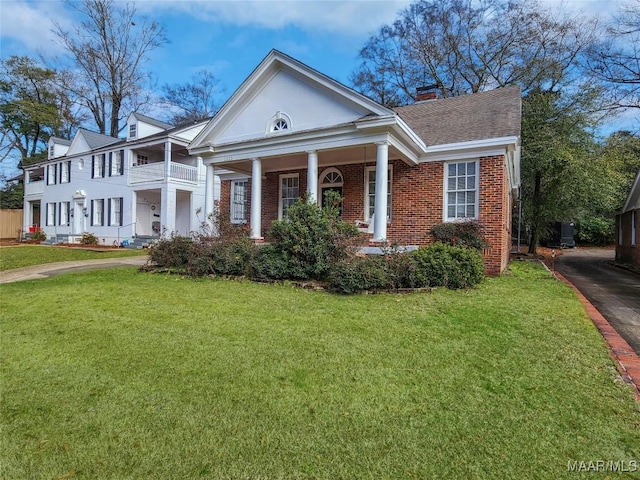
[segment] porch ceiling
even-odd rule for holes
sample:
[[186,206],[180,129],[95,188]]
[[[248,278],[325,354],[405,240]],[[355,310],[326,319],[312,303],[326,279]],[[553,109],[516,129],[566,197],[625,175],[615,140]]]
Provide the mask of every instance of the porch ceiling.
[[[373,144],[364,145],[328,150],[318,150],[318,166],[319,170],[331,166],[372,162],[376,162],[377,152],[377,146]],[[303,170],[307,168],[308,155],[307,152],[299,152],[294,154],[260,157],[262,161],[262,173],[280,171]],[[251,160],[242,160],[235,162],[227,162],[215,165],[219,167],[238,173],[246,174],[250,176],[252,168],[251,164]],[[406,161],[395,147],[389,145],[389,160],[400,159]]]

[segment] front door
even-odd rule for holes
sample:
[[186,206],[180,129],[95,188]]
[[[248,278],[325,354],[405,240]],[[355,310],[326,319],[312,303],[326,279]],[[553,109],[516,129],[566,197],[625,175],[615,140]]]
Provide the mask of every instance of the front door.
[[[339,194],[342,199],[343,195],[343,188],[338,186],[332,186],[328,187],[321,187],[321,191],[322,205],[324,207],[326,207],[328,202],[325,196],[326,191],[327,192],[335,192]],[[342,215],[342,201],[338,206],[339,214],[341,218]]]
[[84,199],[74,199],[73,218],[73,227],[72,234],[79,235],[83,233],[85,229],[85,214],[86,210],[84,210]]

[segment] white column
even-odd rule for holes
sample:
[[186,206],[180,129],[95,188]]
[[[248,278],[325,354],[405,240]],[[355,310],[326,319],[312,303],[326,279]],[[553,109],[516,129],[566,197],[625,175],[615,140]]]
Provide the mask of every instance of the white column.
[[255,240],[262,240],[261,231],[261,184],[262,176],[261,159],[255,157],[252,161],[251,197],[250,214],[250,222],[251,238]]
[[130,224],[131,232],[131,237],[134,238],[137,233],[137,191],[132,191],[131,201],[130,205],[131,209],[131,226]]
[[205,201],[203,215],[204,213],[204,223],[209,224],[210,222],[210,216],[214,210],[214,178],[215,180],[214,166],[211,164],[207,164],[206,167],[205,194]]
[[374,231],[373,240],[378,242],[386,240],[387,218],[388,173],[388,142],[382,142],[377,144],[376,173],[374,215]]
[[161,188],[161,218],[160,216],[161,224],[161,235],[166,236],[170,236],[172,232],[175,232],[176,228],[176,188],[172,186],[166,185]]
[[165,143],[165,180],[169,180],[170,176],[171,168],[171,143],[168,139]]
[[307,187],[307,196],[310,201],[314,201],[317,203],[319,203],[321,199],[318,199],[318,156],[316,150],[312,151],[308,151]]

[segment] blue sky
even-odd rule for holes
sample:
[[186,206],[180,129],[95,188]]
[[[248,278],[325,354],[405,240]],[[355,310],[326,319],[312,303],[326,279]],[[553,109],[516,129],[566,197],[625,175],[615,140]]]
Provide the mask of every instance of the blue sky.
[[[349,75],[358,65],[358,52],[365,42],[381,25],[391,23],[396,17],[399,10],[410,4],[410,0],[320,0],[276,1],[138,0],[136,4],[139,14],[163,23],[171,43],[154,51],[147,66],[152,71],[158,87],[165,84],[186,83],[197,70],[207,68],[213,71],[225,91],[220,97],[221,103],[237,88],[273,47],[348,85]],[[68,29],[78,20],[73,9],[58,0],[1,0],[0,5],[0,57],[6,58],[12,55],[36,55],[40,53],[48,57],[64,53],[50,32],[55,22]],[[544,0],[554,8],[577,10],[587,15],[598,14],[607,15],[615,11],[621,0]]]

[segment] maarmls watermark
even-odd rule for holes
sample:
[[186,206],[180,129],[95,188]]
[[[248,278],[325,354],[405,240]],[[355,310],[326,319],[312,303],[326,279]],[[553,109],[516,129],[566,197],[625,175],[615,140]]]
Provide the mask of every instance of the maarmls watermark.
[[636,472],[640,470],[640,462],[634,459],[634,460],[623,461],[601,460],[591,460],[587,461],[579,460],[568,460],[567,467],[568,471],[573,472]]

